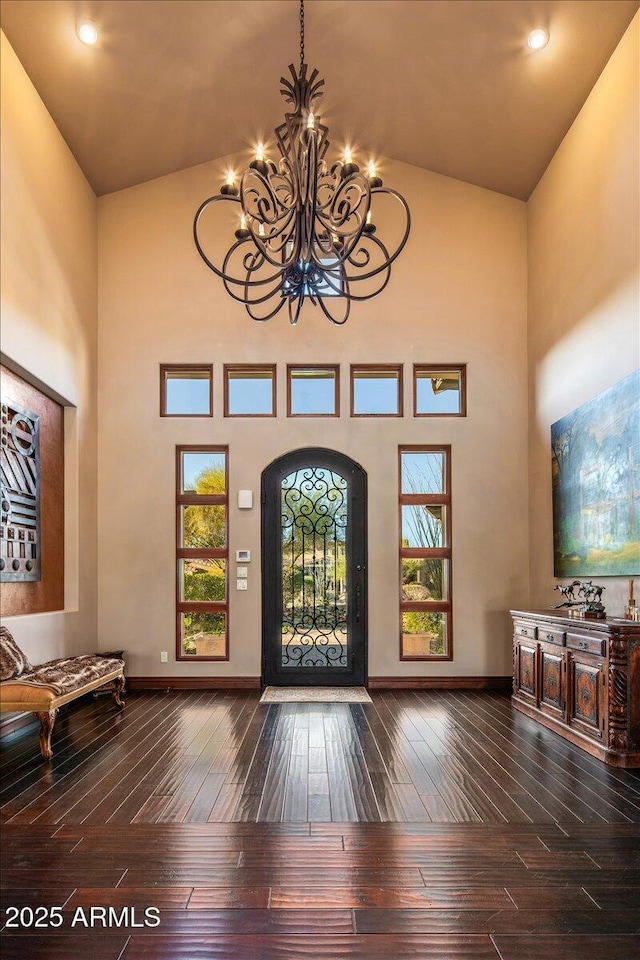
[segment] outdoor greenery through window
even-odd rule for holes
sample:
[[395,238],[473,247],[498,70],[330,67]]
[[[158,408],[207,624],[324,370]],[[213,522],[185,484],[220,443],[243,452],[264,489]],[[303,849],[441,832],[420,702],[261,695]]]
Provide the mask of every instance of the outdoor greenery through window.
[[466,416],[466,365],[445,364],[438,367],[414,364],[414,416]]
[[228,660],[227,591],[228,543],[228,485],[227,481],[228,451],[226,447],[181,446],[177,448],[177,588],[176,601],[177,623],[177,659]]
[[224,416],[276,416],[276,365],[224,365]]
[[212,386],[213,382],[212,365],[203,366],[180,364],[173,365],[160,364],[160,415],[165,417],[182,416],[213,416],[213,407]]
[[451,584],[451,532],[450,447],[404,446],[399,448],[400,498],[400,656],[402,660],[452,659]]

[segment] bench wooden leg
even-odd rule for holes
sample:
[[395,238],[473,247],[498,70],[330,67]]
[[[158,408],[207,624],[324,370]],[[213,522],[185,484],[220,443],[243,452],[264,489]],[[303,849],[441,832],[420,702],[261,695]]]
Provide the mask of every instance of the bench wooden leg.
[[42,757],[47,760],[51,759],[53,755],[51,744],[51,737],[57,713],[56,708],[45,712],[38,712],[37,715],[40,721],[40,727],[39,738]]
[[125,680],[124,675],[116,678],[113,682],[114,690],[113,688],[112,696],[115,703],[119,709],[123,709],[126,703],[122,700],[121,695],[125,686]]

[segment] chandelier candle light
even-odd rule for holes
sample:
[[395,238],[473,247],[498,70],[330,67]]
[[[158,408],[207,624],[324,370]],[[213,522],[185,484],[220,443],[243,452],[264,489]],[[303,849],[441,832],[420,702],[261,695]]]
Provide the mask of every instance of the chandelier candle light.
[[[197,249],[207,266],[221,278],[227,291],[257,321],[270,320],[287,304],[290,322],[296,325],[305,299],[318,306],[332,323],[340,325],[347,321],[352,301],[368,300],[381,292],[389,282],[392,264],[406,244],[410,229],[410,211],[404,198],[397,191],[384,187],[373,160],[368,163],[366,175],[361,172],[349,147],[345,148],[343,160],[328,164],[329,132],[315,111],[324,83],[315,69],[309,74],[304,58],[304,0],[300,1],[300,67],[297,73],[293,64],[288,66],[292,79],[281,78],[281,93],[292,108],[274,131],[280,158],[277,163],[265,155],[265,145],[259,142],[254,158],[237,183],[234,171],[229,171],[219,193],[205,200],[197,210],[194,222],[194,238]],[[204,224],[208,214],[221,210],[220,203],[237,205],[238,218],[234,241],[218,266],[204,250],[212,247],[220,232]],[[399,205],[402,219],[398,242],[390,252],[376,234],[372,206],[374,198],[390,198]]]

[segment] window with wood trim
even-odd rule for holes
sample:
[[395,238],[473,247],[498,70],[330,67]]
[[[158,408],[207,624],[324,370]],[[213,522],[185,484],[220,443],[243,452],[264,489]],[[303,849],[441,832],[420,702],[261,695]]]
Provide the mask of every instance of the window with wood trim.
[[175,364],[160,364],[160,417],[213,417],[213,365]]
[[287,369],[287,416],[292,417],[338,417],[340,413],[339,392],[339,365],[296,365],[288,364]]
[[276,365],[247,365],[225,364],[224,369],[224,416],[275,417],[277,412],[276,397]]
[[384,416],[401,417],[403,413],[403,365],[388,364],[352,365],[350,370],[351,390],[351,416]]
[[450,446],[399,446],[399,511],[400,547],[399,552],[400,604],[400,660],[452,660],[451,531],[451,481]]
[[413,378],[414,417],[466,416],[466,364],[444,364],[436,365],[414,364]]
[[228,448],[223,446],[189,446],[176,447],[176,523],[177,535],[176,568],[177,583],[176,598],[177,639],[176,655],[178,660],[228,660]]

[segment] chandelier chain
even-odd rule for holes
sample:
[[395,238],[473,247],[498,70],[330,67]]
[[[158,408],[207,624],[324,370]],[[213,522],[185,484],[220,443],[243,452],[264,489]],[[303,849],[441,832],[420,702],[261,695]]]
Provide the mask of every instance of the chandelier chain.
[[304,62],[305,50],[305,34],[304,11],[304,0],[300,0],[300,11],[299,15],[300,27],[300,62],[301,70]]

